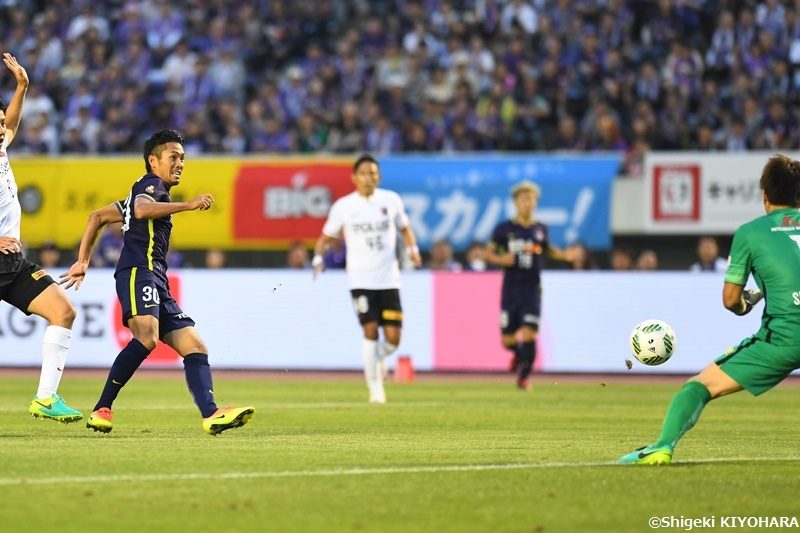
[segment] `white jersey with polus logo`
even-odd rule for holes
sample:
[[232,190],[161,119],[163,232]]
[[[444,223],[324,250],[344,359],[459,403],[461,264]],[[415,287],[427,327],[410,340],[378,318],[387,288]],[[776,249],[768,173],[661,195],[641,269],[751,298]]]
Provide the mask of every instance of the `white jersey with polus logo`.
[[7,153],[7,142],[5,139],[0,147],[0,236],[7,236],[20,239],[21,208],[18,197],[18,188],[12,171]]
[[397,193],[377,188],[370,197],[361,196],[357,191],[339,199],[332,206],[322,231],[327,236],[337,238],[343,233],[346,245],[346,266],[350,288],[375,290],[399,288],[399,268],[397,256],[398,231],[407,227],[409,223],[401,198]]

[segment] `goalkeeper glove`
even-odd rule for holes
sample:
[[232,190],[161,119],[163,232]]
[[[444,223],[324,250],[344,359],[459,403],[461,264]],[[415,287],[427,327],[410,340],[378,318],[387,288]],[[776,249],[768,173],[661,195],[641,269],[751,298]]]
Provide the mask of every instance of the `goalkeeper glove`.
[[745,308],[741,313],[737,313],[737,315],[742,316],[748,314],[752,309],[755,304],[763,298],[763,294],[759,291],[751,290],[744,290],[742,296],[745,303]]
[[761,291],[745,289],[743,292],[743,297],[744,301],[752,306],[756,305],[763,298],[763,294]]

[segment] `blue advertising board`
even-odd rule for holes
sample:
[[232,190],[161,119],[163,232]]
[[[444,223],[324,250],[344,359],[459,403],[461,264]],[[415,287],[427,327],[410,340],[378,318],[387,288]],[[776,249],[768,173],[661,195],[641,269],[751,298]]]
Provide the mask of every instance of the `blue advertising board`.
[[473,241],[487,242],[496,224],[515,215],[509,190],[514,184],[526,179],[538,184],[543,192],[534,217],[549,226],[552,243],[558,247],[581,241],[593,249],[608,249],[611,243],[610,227],[611,187],[621,163],[621,156],[566,156],[560,155],[441,157],[422,156],[381,158],[382,187],[398,192],[402,197],[421,248],[426,250],[438,239],[448,239],[456,250],[463,250]]

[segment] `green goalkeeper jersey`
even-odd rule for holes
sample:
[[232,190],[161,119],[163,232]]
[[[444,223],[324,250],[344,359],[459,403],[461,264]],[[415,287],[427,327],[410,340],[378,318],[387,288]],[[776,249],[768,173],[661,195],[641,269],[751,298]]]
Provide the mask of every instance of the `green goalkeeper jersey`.
[[778,345],[800,345],[800,209],[787,208],[773,211],[739,227],[734,235],[725,282],[744,286],[751,272],[765,299],[765,305],[758,337],[770,343]]

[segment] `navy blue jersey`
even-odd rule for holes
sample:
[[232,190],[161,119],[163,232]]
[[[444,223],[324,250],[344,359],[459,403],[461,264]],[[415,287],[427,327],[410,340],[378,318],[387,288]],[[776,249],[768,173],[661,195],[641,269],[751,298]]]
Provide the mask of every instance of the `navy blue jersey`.
[[529,226],[524,226],[512,220],[508,220],[497,225],[493,233],[492,238],[489,244],[498,255],[502,255],[508,252],[514,253],[516,257],[514,266],[504,267],[503,286],[503,294],[520,293],[529,293],[534,289],[538,291],[543,263],[542,255],[549,247],[548,229],[546,225],[536,222]]
[[122,202],[123,230],[123,246],[116,270],[118,272],[135,267],[152,271],[156,276],[166,280],[167,265],[166,261],[172,226],[171,216],[155,219],[137,219],[134,214],[134,204],[137,197],[144,196],[158,202],[170,202],[169,189],[165,182],[154,174],[147,174],[134,183],[129,196]]

